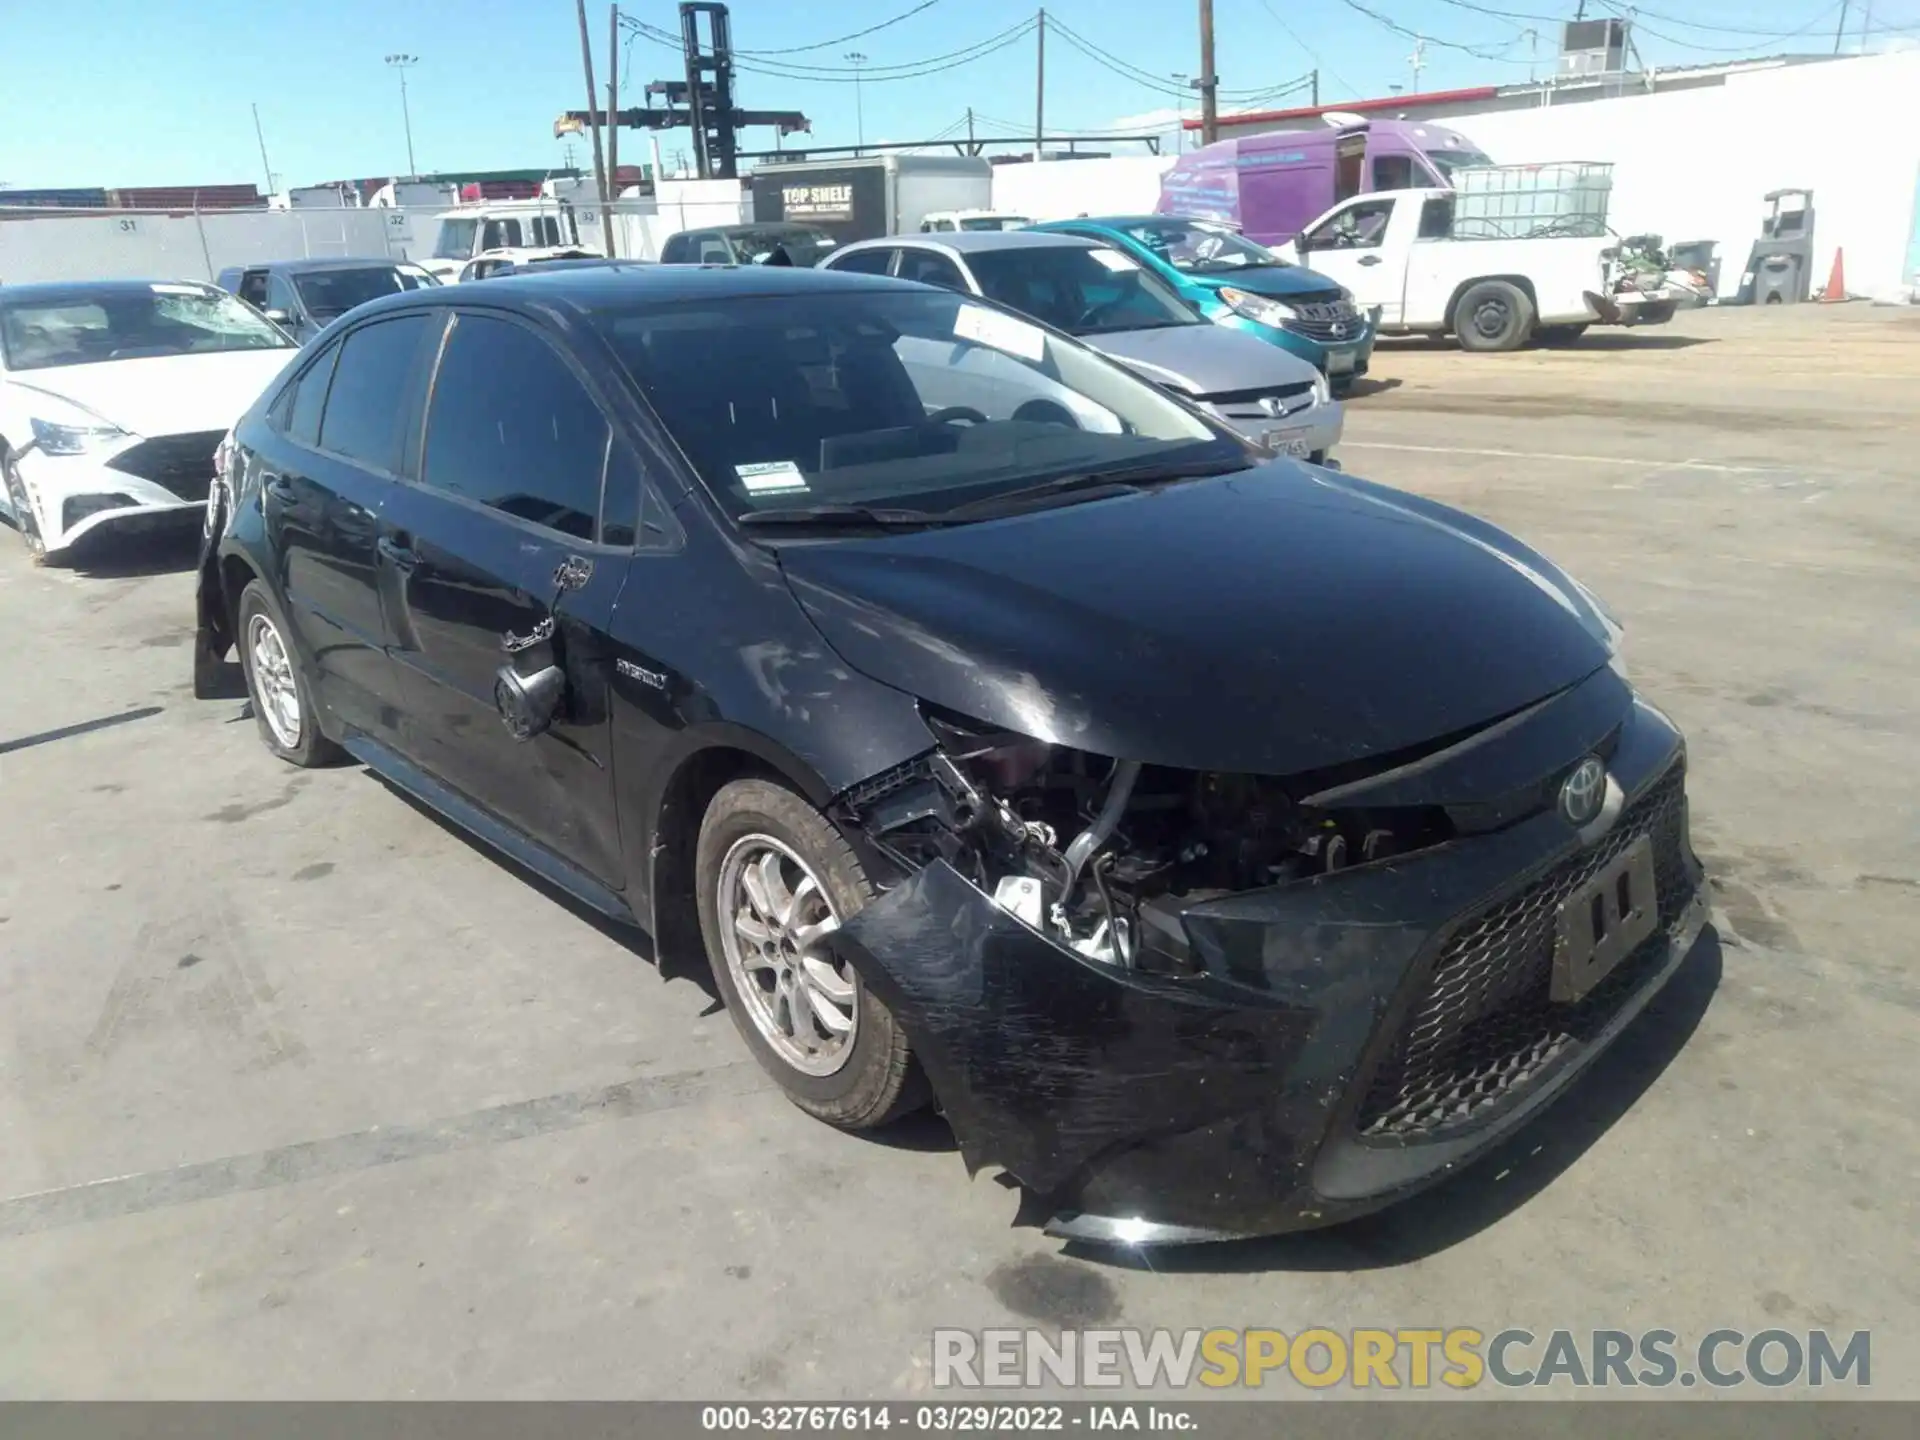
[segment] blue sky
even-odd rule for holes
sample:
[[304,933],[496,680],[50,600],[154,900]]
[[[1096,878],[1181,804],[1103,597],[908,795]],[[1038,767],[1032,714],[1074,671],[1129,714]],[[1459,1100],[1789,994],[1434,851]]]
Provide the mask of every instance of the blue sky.
[[[408,77],[416,157],[422,170],[561,165],[565,147],[550,137],[554,116],[585,101],[573,0],[0,0],[8,76],[0,91],[0,181],[13,186],[262,182],[250,104],[257,101],[272,165],[284,185],[403,171],[406,161],[397,78],[382,62],[390,51],[420,56]],[[845,0],[831,9],[778,0],[740,0],[732,6],[733,43],[742,54],[741,104],[807,112],[818,144],[854,142],[857,110],[844,54],[862,52],[870,79],[858,87],[865,139],[919,139],[960,123],[972,104],[984,135],[1032,126],[1036,45],[1027,33],[969,63],[941,63],[918,75],[905,66],[979,45],[1032,19],[1033,0],[935,0],[915,15],[856,39],[808,49],[898,16],[920,0]],[[1552,17],[1570,17],[1573,6],[1547,0],[1215,0],[1222,89],[1247,95],[1275,89],[1318,67],[1323,103],[1412,86],[1413,32],[1427,37],[1420,89],[1526,80],[1534,29],[1544,75],[1558,43]],[[1053,0],[1046,99],[1048,132],[1139,123],[1165,128],[1198,55],[1193,0]],[[1662,0],[1639,16],[1638,51],[1653,66],[1833,48],[1839,0]],[[1920,0],[1873,0],[1870,49],[1920,40]],[[635,82],[674,74],[675,55],[642,37],[628,48]],[[648,0],[622,8],[653,26],[677,31],[677,5]],[[607,2],[590,0],[589,19],[603,85]],[[771,67],[829,67],[835,74],[784,79],[764,72]],[[1863,0],[1852,0],[1846,48],[1860,46]],[[626,131],[622,160],[645,160],[644,134]],[[1133,73],[1119,73],[1072,41],[1079,36]],[[686,132],[664,132],[663,149],[685,148]],[[771,131],[748,131],[748,146],[771,145]],[[1305,104],[1305,91],[1272,104]],[[909,78],[879,79],[889,65]],[[1590,0],[1590,17],[1611,8]]]

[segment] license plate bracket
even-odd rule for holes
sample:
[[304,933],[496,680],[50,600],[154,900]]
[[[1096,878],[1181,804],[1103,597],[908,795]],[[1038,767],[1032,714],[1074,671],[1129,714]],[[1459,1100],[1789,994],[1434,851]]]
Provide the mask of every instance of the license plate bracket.
[[1352,372],[1356,364],[1355,352],[1348,350],[1328,351],[1326,358],[1327,362],[1326,369],[1329,376],[1345,375]]
[[1643,835],[1562,902],[1556,914],[1556,937],[1549,999],[1559,1003],[1576,1003],[1652,934],[1657,926],[1658,904],[1651,838]]

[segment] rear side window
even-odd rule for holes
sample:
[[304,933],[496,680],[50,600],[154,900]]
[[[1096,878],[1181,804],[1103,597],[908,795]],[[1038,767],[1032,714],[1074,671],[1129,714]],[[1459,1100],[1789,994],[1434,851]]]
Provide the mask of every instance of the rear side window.
[[691,259],[693,254],[691,237],[685,233],[678,233],[669,238],[661,254],[661,263],[686,263]]
[[888,247],[854,252],[834,260],[829,268],[859,273],[883,275],[888,273],[892,257],[896,252]]
[[484,225],[482,249],[517,248],[523,245],[521,226],[517,218],[487,220]]
[[1453,203],[1451,198],[1430,198],[1423,202],[1418,231],[1418,239],[1446,239],[1451,233],[1453,217]]
[[414,358],[427,328],[427,315],[416,314],[363,326],[344,337],[320,432],[320,447],[375,470],[395,470],[401,436],[406,429],[404,399]]
[[907,249],[902,251],[898,278],[966,293],[967,286],[957,266],[945,257],[930,252]]
[[428,417],[422,484],[466,498],[583,541],[594,541],[610,432],[597,403],[549,344],[527,329],[505,320],[462,314],[448,339],[434,384]]
[[318,445],[322,413],[341,346],[336,342],[329,347],[295,384],[291,407],[287,413],[286,436],[297,443],[310,448]]

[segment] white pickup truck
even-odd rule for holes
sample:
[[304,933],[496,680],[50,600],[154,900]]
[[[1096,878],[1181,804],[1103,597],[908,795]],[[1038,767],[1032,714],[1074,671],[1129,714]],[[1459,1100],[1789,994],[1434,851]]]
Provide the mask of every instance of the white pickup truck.
[[431,255],[418,261],[445,285],[483,276],[490,267],[508,261],[519,262],[562,255],[599,254],[598,250],[581,244],[575,211],[571,204],[543,199],[469,204],[446,211],[436,216],[437,232]]
[[1660,287],[1646,291],[1621,280],[1612,256],[1615,244],[1608,236],[1461,239],[1454,234],[1454,190],[1410,189],[1365,194],[1340,203],[1308,224],[1286,247],[1299,262],[1348,288],[1361,309],[1379,308],[1378,331],[1389,334],[1455,334],[1464,350],[1509,351],[1529,342],[1558,343],[1576,339],[1590,324],[1661,324],[1672,316],[1677,302]]

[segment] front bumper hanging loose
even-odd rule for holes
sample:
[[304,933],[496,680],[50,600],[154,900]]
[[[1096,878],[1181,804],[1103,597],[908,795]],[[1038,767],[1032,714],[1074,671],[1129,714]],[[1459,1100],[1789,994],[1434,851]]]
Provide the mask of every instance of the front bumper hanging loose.
[[[1052,1206],[1051,1235],[1110,1243],[1170,1243],[1243,1237],[1325,1225],[1385,1205],[1456,1170],[1536,1113],[1606,1047],[1676,972],[1706,923],[1701,871],[1688,839],[1682,742],[1657,711],[1637,705],[1609,762],[1626,799],[1611,830],[1584,839],[1554,811],[1400,859],[1201,903],[1181,915],[1201,973],[1174,978],[1093,961],[1029,927],[941,861],[916,872],[845,923],[833,943],[899,1018],[927,1071],[971,1171],[997,1164]],[[1644,836],[1652,844],[1659,912],[1653,933],[1576,1004],[1551,1001],[1555,913],[1561,901]]]

